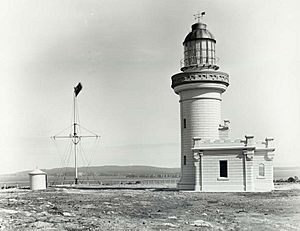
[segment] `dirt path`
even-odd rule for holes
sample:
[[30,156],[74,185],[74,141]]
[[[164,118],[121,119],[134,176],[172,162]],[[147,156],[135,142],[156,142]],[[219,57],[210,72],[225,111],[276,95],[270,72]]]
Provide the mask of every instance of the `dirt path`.
[[0,189],[0,230],[265,230],[300,230],[300,189],[281,190],[268,193],[194,193],[170,191],[140,190],[101,190],[49,189],[44,191],[15,190],[9,191]]

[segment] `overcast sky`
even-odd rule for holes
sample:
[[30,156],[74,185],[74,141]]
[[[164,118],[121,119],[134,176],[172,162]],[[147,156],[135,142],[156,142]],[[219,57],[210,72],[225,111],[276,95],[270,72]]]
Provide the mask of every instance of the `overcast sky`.
[[[171,88],[171,76],[179,71],[183,52],[182,43],[194,22],[193,15],[199,11],[206,11],[205,21],[217,40],[216,50],[221,70],[230,74],[230,86],[223,95],[222,118],[231,120],[231,138],[243,138],[245,134],[252,134],[258,139],[263,139],[267,136],[274,136],[276,149],[275,166],[300,166],[300,79],[297,69],[300,63],[299,50],[299,1],[263,1],[259,0],[239,1],[228,1],[220,0],[200,1],[108,0],[104,1],[70,0],[42,0],[20,1],[5,0],[0,2],[0,76],[1,80],[0,103],[1,107],[0,120],[1,135],[0,144],[0,173],[12,172],[27,169],[60,167],[63,155],[58,153],[56,147],[62,152],[67,148],[65,141],[54,144],[49,137],[69,126],[71,122],[73,87],[80,81],[84,87],[78,98],[81,124],[102,136],[96,147],[89,142],[86,157],[93,165],[147,165],[173,167],[180,167],[180,130],[178,97]],[[93,156],[88,150],[94,150]],[[73,164],[70,158],[69,165]]]

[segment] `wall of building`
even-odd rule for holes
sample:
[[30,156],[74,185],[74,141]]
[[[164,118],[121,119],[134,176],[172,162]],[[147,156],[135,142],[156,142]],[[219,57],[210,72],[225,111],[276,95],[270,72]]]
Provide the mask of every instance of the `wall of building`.
[[[254,186],[254,191],[269,191],[274,189],[273,176],[273,160],[267,158],[266,153],[267,152],[258,152],[260,151],[256,152],[255,153],[253,160],[253,166]],[[264,164],[265,171],[264,172],[264,176],[259,176],[259,164]]]
[[[211,150],[197,151],[194,153],[201,153],[201,157],[199,163],[193,159],[189,164],[184,166],[184,177],[180,185],[179,189],[191,190],[195,190],[195,175],[196,169],[195,164],[198,164],[200,170],[199,172],[200,178],[198,182],[200,186],[200,191],[217,192],[240,192],[245,191],[249,192],[254,191],[270,191],[274,189],[273,178],[273,160],[268,157],[266,150],[257,151],[251,150],[246,151],[242,149],[229,149],[223,148],[219,150]],[[220,177],[220,163],[221,159],[227,161],[227,165],[228,177]],[[264,176],[260,176],[259,171],[259,165],[263,163],[264,169]]]
[[46,189],[47,185],[46,187],[46,175],[44,174],[32,174],[34,175],[30,175],[30,189],[33,190],[41,190]]
[[[244,170],[242,150],[223,150],[221,151],[205,151],[203,155],[203,162],[202,164],[203,168],[202,191],[244,191],[245,185],[245,181],[243,172]],[[220,178],[220,170],[219,161],[221,160],[227,160],[228,172],[228,178]]]

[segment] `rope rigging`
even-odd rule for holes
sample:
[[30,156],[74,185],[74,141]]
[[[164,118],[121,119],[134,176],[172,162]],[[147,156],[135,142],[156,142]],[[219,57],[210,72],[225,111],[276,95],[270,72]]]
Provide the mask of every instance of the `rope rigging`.
[[[71,142],[66,150],[69,150],[69,155],[64,155],[67,157],[61,159],[61,165],[65,164],[65,172],[63,182],[65,181],[67,167],[69,164],[71,156],[71,152],[74,152],[75,177],[74,180],[75,185],[79,183],[78,178],[78,157],[81,157],[82,162],[86,162],[87,165],[90,166],[91,161],[91,157],[89,162],[81,144],[82,142],[82,138],[95,138],[94,146],[100,136],[88,129],[80,125],[80,120],[78,110],[77,96],[82,89],[81,82],[74,88],[73,101],[73,110],[72,119],[71,125],[64,129],[62,131],[51,137],[55,144],[58,151],[58,145],[54,142],[58,139],[70,139]],[[71,129],[69,135],[62,135],[67,129]],[[82,131],[83,130],[89,134],[86,135],[81,135]],[[61,170],[55,181],[56,183],[57,178],[61,176],[62,167]],[[64,162],[68,162],[67,164]],[[88,178],[88,173],[87,176]]]

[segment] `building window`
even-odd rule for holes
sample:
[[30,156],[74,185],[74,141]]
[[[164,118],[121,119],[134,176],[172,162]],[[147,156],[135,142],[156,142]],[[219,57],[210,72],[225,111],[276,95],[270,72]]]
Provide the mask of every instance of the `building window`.
[[265,165],[261,163],[260,165],[259,163],[259,175],[260,177],[264,177],[265,175]]
[[186,165],[186,156],[184,156],[183,163],[184,161],[184,165]]
[[186,128],[186,119],[184,119],[183,122],[183,127]]
[[228,176],[228,169],[227,160],[221,160],[219,161],[220,171],[220,177],[227,178]]

